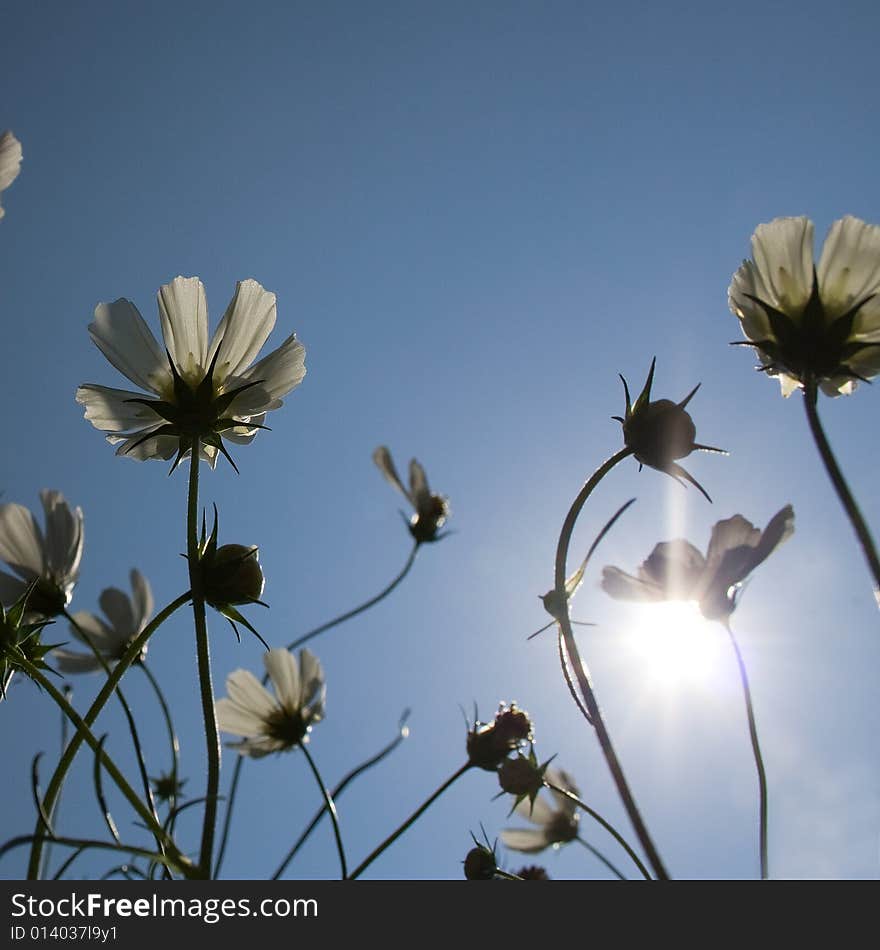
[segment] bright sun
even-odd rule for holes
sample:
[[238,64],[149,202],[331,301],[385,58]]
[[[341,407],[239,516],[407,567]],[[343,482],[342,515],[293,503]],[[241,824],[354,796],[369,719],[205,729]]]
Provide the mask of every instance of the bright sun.
[[702,617],[696,604],[683,602],[666,602],[644,606],[639,611],[639,615],[627,636],[627,641],[645,675],[665,686],[707,683],[717,671],[721,643],[713,624]]

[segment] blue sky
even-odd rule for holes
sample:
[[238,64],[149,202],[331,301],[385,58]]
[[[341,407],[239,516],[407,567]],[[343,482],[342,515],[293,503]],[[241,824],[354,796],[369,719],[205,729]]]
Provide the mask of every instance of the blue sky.
[[[185,590],[185,473],[116,457],[72,398],[79,383],[123,384],[86,333],[96,303],[129,297],[157,333],[155,291],[179,273],[204,280],[214,328],[238,280],[253,276],[279,297],[275,345],[294,329],[306,347],[307,378],[251,446],[235,451],[240,477],[223,465],[202,480],[202,502],[219,506],[223,539],[259,544],[271,610],[251,617],[277,646],[381,590],[409,553],[396,497],[370,461],[374,447],[387,443],[402,468],[415,455],[452,506],[451,536],[421,552],[410,577],[380,608],[313,641],[328,677],[328,713],[310,747],[330,783],[391,739],[401,710],[412,707],[409,741],[348,791],[339,806],[347,851],[356,863],[464,761],[463,706],[489,717],[500,700],[516,700],[533,714],[540,758],[556,753],[593,807],[630,833],[599,750],[563,685],[552,636],[524,639],[545,620],[537,595],[551,587],[553,555],[562,519],[585,477],[620,445],[621,373],[637,388],[657,355],[656,395],[678,399],[702,381],[691,407],[701,441],[729,449],[730,457],[695,456],[685,462],[715,502],[629,461],[601,486],[583,514],[571,555],[579,560],[603,521],[629,496],[639,501],[604,543],[575,601],[574,616],[599,624],[577,634],[619,754],[659,849],[675,877],[756,877],[757,792],[736,668],[719,625],[701,631],[719,650],[703,675],[662,681],[631,643],[646,611],[609,600],[597,586],[602,563],[633,570],[657,542],[681,535],[704,549],[712,523],[738,512],[762,527],[786,502],[795,507],[796,534],[756,572],[732,621],[748,663],[770,784],[770,868],[774,876],[876,878],[880,867],[878,624],[867,570],[810,440],[800,395],[781,400],[777,384],[756,374],[725,295],[757,224],[781,215],[810,215],[820,243],[830,223],[847,213],[878,224],[875,6],[784,3],[707,4],[367,3],[12,4],[4,14],[1,124],[23,141],[22,175],[4,195],[0,242],[7,445],[0,471],[4,499],[37,508],[40,488],[56,488],[85,510],[85,557],[72,609],[95,610],[102,587],[125,586],[131,566],[148,575],[160,606]],[[226,874],[246,878],[270,874],[320,801],[301,755],[247,764]],[[369,871],[376,878],[455,878],[481,821],[492,839],[508,823],[491,774],[469,774]],[[0,838],[33,828],[29,762],[37,750],[57,755],[58,715],[32,687],[20,684],[0,713],[6,771]],[[183,611],[154,637],[149,657],[176,710],[190,795],[198,795],[204,769],[191,624]],[[863,385],[852,397],[821,401],[822,419],[869,522],[878,527],[876,391]],[[210,619],[216,689],[235,667],[260,668],[260,646]],[[101,830],[85,755],[62,804],[61,827]],[[333,878],[338,870],[329,827],[321,828],[290,875]],[[167,756],[152,696],[130,675],[154,773]],[[576,845],[541,856],[553,877],[601,877],[603,869]],[[122,723],[107,709],[108,746],[130,767]],[[21,851],[0,862],[4,877],[21,876],[27,856]],[[74,700],[85,709],[99,682],[76,679]],[[584,822],[585,837],[613,853],[608,839]],[[82,858],[81,874],[97,874],[108,864]],[[121,803],[116,820],[136,835]]]

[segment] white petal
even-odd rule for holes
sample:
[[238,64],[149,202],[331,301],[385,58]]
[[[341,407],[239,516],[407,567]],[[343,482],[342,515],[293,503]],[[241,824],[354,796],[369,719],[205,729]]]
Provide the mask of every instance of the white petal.
[[500,837],[507,848],[525,853],[536,853],[545,849],[549,843],[544,832],[536,829],[503,829]]
[[119,443],[115,454],[140,461],[152,459],[168,460],[177,454],[179,446],[179,438],[167,435],[144,437],[147,433],[158,427],[152,427],[142,431],[133,433],[130,437],[122,438],[112,435],[106,438],[113,444]]
[[94,342],[112,365],[138,386],[158,394],[171,389],[172,379],[166,358],[160,349],[151,331],[132,302],[123,297],[111,303],[100,303],[95,311],[95,321],[89,325],[89,332]]
[[154,601],[151,587],[147,579],[136,569],[132,569],[130,573],[130,581],[133,592],[133,607],[135,626],[134,632],[138,633],[144,628],[154,612]]
[[114,630],[121,638],[128,639],[135,633],[135,621],[131,602],[126,594],[116,588],[111,587],[103,590],[99,599],[99,603],[103,612],[110,622]]
[[214,335],[208,355],[209,365],[219,347],[215,369],[214,380],[221,383],[229,376],[239,375],[251,365],[273,329],[276,319],[276,295],[267,291],[255,280],[249,279],[237,283],[234,295]]
[[8,503],[0,506],[0,558],[27,580],[42,574],[44,569],[43,538],[39,527],[33,515],[29,510],[18,504]]
[[781,389],[781,393],[784,398],[788,398],[793,392],[802,387],[801,382],[796,378],[784,373],[779,373],[778,377]]
[[761,537],[761,531],[741,515],[737,514],[730,518],[719,521],[713,527],[706,557],[707,566],[714,570],[727,551],[740,546],[756,547]]
[[293,334],[279,347],[239,376],[230,379],[226,384],[231,388],[235,385],[256,381],[261,383],[247,390],[234,400],[228,410],[234,417],[251,416],[278,408],[282,405],[282,398],[301,383],[306,373],[304,362],[306,350]]
[[75,582],[78,578],[84,540],[82,510],[78,507],[72,511],[61,493],[53,490],[43,490],[40,494],[45,513],[46,527],[45,544],[47,565],[53,577],[61,583]]
[[388,448],[384,445],[376,448],[373,453],[372,457],[374,462],[380,470],[388,482],[391,484],[415,507],[415,503],[411,495],[404,487],[399,477],[390,452]]
[[71,632],[76,639],[88,645],[89,641],[102,653],[113,655],[117,653],[120,646],[125,645],[126,639],[120,640],[115,631],[106,625],[101,619],[86,611],[80,611],[72,615],[74,622],[69,625]]
[[[871,295],[880,295],[880,228],[848,215],[832,225],[825,243],[817,270],[821,298],[829,319],[840,316]],[[854,335],[880,331],[880,296],[876,296],[860,309],[853,326]]]
[[[222,438],[236,444],[245,445],[251,443],[260,430],[257,428],[248,428],[244,425],[240,426],[236,426],[223,432]],[[248,423],[252,423],[256,425],[263,425],[267,414],[263,413],[253,417],[248,417]]]
[[217,717],[218,727],[221,731],[241,736],[250,737],[262,735],[265,728],[264,720],[250,710],[243,708],[229,699],[223,698],[215,702],[215,709]]
[[553,820],[555,813],[549,804],[544,795],[539,794],[536,798],[533,805],[527,797],[521,800],[514,809],[514,813],[537,825],[543,826],[550,823]]
[[411,459],[409,467],[410,497],[417,511],[421,512],[424,508],[425,504],[430,501],[431,494],[425,472],[420,463],[415,459]]
[[238,669],[229,674],[226,680],[226,686],[230,701],[243,710],[264,721],[277,712],[279,708],[277,701],[250,671],[242,669]]
[[680,600],[691,599],[702,578],[706,566],[703,554],[687,541],[678,539],[657,544],[649,556],[638,569],[639,578],[655,585],[662,591],[665,599]]
[[15,603],[22,595],[28,586],[27,582],[1,571],[0,572],[0,603],[8,607]]
[[95,427],[103,431],[120,433],[146,429],[164,422],[158,414],[144,405],[129,400],[145,398],[141,393],[125,390],[114,389],[94,384],[84,384],[76,390],[76,401],[85,407],[85,417]]
[[264,664],[272,682],[279,702],[289,711],[297,710],[301,707],[302,697],[300,675],[296,658],[288,651],[284,649],[273,649],[263,655]]
[[259,737],[247,738],[237,743],[232,743],[228,744],[229,748],[236,750],[239,754],[248,756],[256,759],[261,758],[273,753],[281,751],[287,748],[281,741],[267,736],[257,736]]
[[102,669],[101,664],[93,654],[71,651],[64,648],[58,648],[52,652],[52,657],[55,661],[58,668],[63,674],[74,674],[92,672]]
[[664,599],[664,591],[655,584],[628,574],[616,567],[605,566],[602,573],[601,586],[604,591],[615,599],[622,600],[647,601],[659,601]]
[[22,149],[21,144],[11,131],[6,130],[0,137],[0,191],[8,188],[18,175],[22,159]]
[[197,277],[188,278],[177,277],[170,283],[162,286],[158,293],[159,314],[165,345],[180,373],[191,382],[200,382],[207,367],[206,362],[208,346],[208,322],[206,296],[203,284]]
[[[559,788],[570,792],[577,797],[581,797],[578,788],[571,775],[565,771],[560,769],[548,768],[545,774],[546,781]],[[558,811],[571,817],[578,812],[578,806],[569,798],[552,789],[551,793],[557,804]]]
[[743,331],[748,340],[755,342],[776,339],[764,308],[749,298],[754,297],[760,300],[767,300],[770,293],[761,281],[752,261],[746,261],[735,273],[728,291],[728,303],[731,310],[740,319]]
[[778,218],[757,227],[752,238],[752,255],[756,271],[769,296],[756,295],[793,318],[799,316],[810,295],[813,282],[813,223],[806,217]]

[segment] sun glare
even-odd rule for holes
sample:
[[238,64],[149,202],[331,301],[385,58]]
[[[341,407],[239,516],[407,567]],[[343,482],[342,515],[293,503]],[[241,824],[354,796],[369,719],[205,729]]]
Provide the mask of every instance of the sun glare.
[[665,602],[643,607],[628,636],[629,645],[647,676],[665,686],[706,683],[712,678],[718,668],[720,641],[711,623],[702,617],[696,604],[687,602]]

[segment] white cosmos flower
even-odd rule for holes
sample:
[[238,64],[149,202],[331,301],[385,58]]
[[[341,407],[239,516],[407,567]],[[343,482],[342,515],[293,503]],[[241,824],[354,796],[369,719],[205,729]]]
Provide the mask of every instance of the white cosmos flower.
[[410,503],[415,511],[408,523],[409,530],[416,542],[421,543],[439,540],[442,536],[437,533],[444,524],[449,514],[449,506],[447,498],[431,492],[423,467],[415,458],[410,461],[409,472],[409,491],[404,487],[398,474],[389,450],[386,446],[380,446],[373,451],[373,460],[384,476]]
[[[544,796],[539,795],[531,806],[528,797],[521,799],[513,812],[532,822],[537,828],[511,828],[502,830],[501,837],[504,844],[510,849],[526,853],[537,853],[550,846],[557,846],[574,840],[578,836],[579,822],[578,806],[569,798],[552,789],[550,793],[556,801],[556,808],[551,807]],[[579,797],[579,792],[571,776],[563,770],[548,768],[545,773],[545,781]]]
[[623,600],[654,601],[676,600],[697,601],[704,617],[726,623],[736,606],[737,594],[742,581],[794,532],[794,513],[790,504],[776,513],[762,532],[739,514],[714,524],[706,556],[688,542],[681,539],[657,544],[648,558],[639,567],[636,576],[630,575],[615,567],[604,567],[601,586],[612,597]]
[[164,353],[133,303],[125,299],[99,304],[89,330],[92,339],[116,369],[150,395],[91,384],[80,385],[75,397],[85,408],[85,418],[107,434],[108,441],[118,446],[116,454],[140,459],[176,457],[175,464],[190,454],[193,444],[198,443],[200,454],[214,466],[220,452],[230,459],[222,440],[247,445],[263,425],[266,413],[281,406],[284,398],[305,378],[304,347],[293,334],[260,361],[253,362],[270,335],[276,320],[276,297],[253,279],[238,282],[232,300],[209,342],[205,289],[198,277],[178,277],[157,292]]
[[48,617],[60,614],[70,602],[79,573],[83,547],[83,513],[79,506],[72,511],[61,493],[53,490],[42,490],[40,496],[45,514],[46,530],[43,534],[32,513],[21,505],[10,503],[0,505],[0,559],[10,567],[16,576],[0,571],[0,601],[8,605],[16,601],[35,579],[39,582],[28,599],[28,612]]
[[[107,662],[111,664],[121,659],[132,640],[140,634],[153,614],[154,602],[150,586],[146,578],[134,568],[130,573],[132,597],[113,587],[103,590],[99,599],[100,606],[109,623],[88,611],[74,613],[71,631],[76,638],[87,645],[91,643]],[[72,651],[62,647],[55,650],[53,654],[59,669],[65,673],[75,673],[95,671],[103,667],[90,648],[87,652]],[[145,648],[141,655],[141,660],[147,652]]]
[[[19,174],[22,157],[22,149],[21,144],[11,131],[6,130],[0,136],[0,193],[8,188]],[[0,219],[2,219],[5,213],[4,209],[0,205]]]
[[257,758],[276,752],[289,750],[305,742],[312,725],[323,718],[326,689],[323,670],[319,661],[308,649],[301,650],[298,663],[295,656],[286,649],[272,649],[263,655],[265,667],[274,688],[273,696],[249,670],[237,669],[226,678],[227,697],[215,702],[219,730],[242,737],[242,741],[230,745],[241,754]]
[[806,217],[779,218],[758,226],[752,237],[752,260],[746,260],[733,277],[728,296],[730,308],[739,319],[748,344],[755,348],[762,362],[760,369],[778,377],[785,397],[799,387],[818,385],[829,396],[852,393],[857,380],[867,380],[880,373],[880,228],[848,215],[832,224],[817,266],[813,260],[814,224]]

